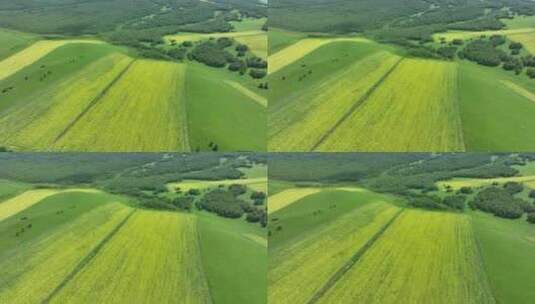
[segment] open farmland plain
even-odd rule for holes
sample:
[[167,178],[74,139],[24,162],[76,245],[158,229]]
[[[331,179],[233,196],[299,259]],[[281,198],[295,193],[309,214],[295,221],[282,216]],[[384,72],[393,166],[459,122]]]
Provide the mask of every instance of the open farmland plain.
[[[250,76],[247,69],[241,74],[229,70],[226,63],[218,68],[200,62],[190,55],[186,58],[186,52],[193,52],[200,45],[223,39],[231,45],[221,52],[236,55],[235,49],[239,44],[244,46],[243,60],[254,57],[265,61],[267,54],[267,34],[262,28],[266,18],[244,18],[244,21],[233,21],[234,30],[204,34],[182,32],[176,35],[162,36],[155,50],[159,55],[134,48],[130,44],[118,43],[112,44],[98,36],[64,37],[60,35],[51,37],[0,29],[0,148],[17,151],[101,151],[105,152],[182,151],[266,151],[266,125],[267,91],[263,88],[264,80]],[[189,47],[182,46],[185,41]]]
[[[116,158],[110,175],[105,172],[111,166],[93,163],[98,157],[91,153],[68,154],[78,161],[71,163],[62,159],[61,153],[43,162],[42,154],[31,154],[26,161],[35,169],[27,172],[15,152],[11,163],[18,162],[18,167],[9,172],[0,170],[2,178],[13,173],[27,182],[0,179],[0,267],[2,274],[0,281],[0,303],[109,303],[156,302],[193,304],[210,303],[232,304],[237,303],[266,304],[267,241],[265,228],[259,223],[267,189],[266,166],[259,164],[244,165],[246,156],[227,168],[230,179],[218,179],[216,171],[224,171],[217,156],[193,156],[165,154],[136,155],[121,154],[125,162],[122,166]],[[187,162],[195,168],[183,172],[203,172],[208,180],[198,179],[179,184],[185,192],[179,192],[175,186],[167,192],[164,182],[158,180],[160,170],[170,169],[185,157],[190,157]],[[227,216],[216,212],[225,209],[225,203],[237,207],[243,216]],[[139,169],[150,176],[142,190],[132,191],[145,177],[135,176]],[[98,182],[82,182],[78,187],[78,174],[97,176]],[[240,174],[242,169],[243,178],[231,183],[230,174]],[[126,174],[128,182],[114,183]],[[52,176],[63,176],[53,183],[48,179]],[[237,157],[227,156],[226,162],[234,162]],[[86,162],[92,165],[81,169],[80,164]],[[103,156],[115,159],[118,154]],[[6,160],[0,156],[0,163],[5,164]],[[115,195],[105,190],[112,188]],[[251,183],[239,183],[243,180]]]
[[[528,264],[533,256],[535,228],[524,220],[510,220],[493,217],[478,211],[464,213],[407,208],[399,198],[364,190],[350,191],[331,186],[302,196],[292,203],[269,213],[270,245],[269,250],[268,295],[269,303],[392,303],[521,303],[534,299],[532,291],[526,284],[532,267]],[[291,190],[284,190],[272,196],[277,197]]]
[[[535,82],[526,75],[529,66],[518,74],[495,67],[484,66],[458,58],[438,58],[442,55],[422,54],[412,49],[409,42],[397,44],[376,43],[373,35],[337,35],[326,33],[307,33],[271,27],[269,35],[273,41],[268,58],[270,87],[268,118],[268,151],[322,152],[365,151],[407,152],[416,151],[448,152],[463,151],[530,151],[535,149],[535,140],[525,132],[535,127],[529,117],[535,114]],[[429,52],[452,46],[462,50],[463,46],[453,45],[453,41],[463,40],[467,42],[494,35],[503,35],[508,43],[519,42],[524,47],[517,57],[535,54],[533,46],[534,28],[532,17],[504,20],[506,28],[499,30],[475,31],[451,31],[432,35],[434,42],[421,42]],[[505,45],[498,48],[506,52],[511,52]]]

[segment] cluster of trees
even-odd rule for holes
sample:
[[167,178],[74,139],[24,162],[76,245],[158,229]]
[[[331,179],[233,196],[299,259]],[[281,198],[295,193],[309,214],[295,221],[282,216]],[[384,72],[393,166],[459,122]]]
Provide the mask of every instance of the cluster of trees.
[[251,194],[250,198],[254,201],[254,205],[260,205],[264,204],[265,198],[266,200],[266,195],[264,192],[260,191],[255,191]]
[[481,210],[485,212],[491,213],[498,217],[514,219],[520,218],[525,213],[530,213],[535,212],[535,206],[527,201],[514,197],[511,192],[512,190],[516,190],[516,186],[499,188],[499,187],[492,186],[480,191],[476,196],[469,204],[471,208]]
[[417,194],[412,192],[408,192],[403,195],[407,200],[409,206],[416,208],[419,208],[431,210],[455,210],[460,211],[464,210],[465,206],[466,197],[460,194],[447,196],[441,199],[441,198],[435,195]]
[[227,49],[234,45],[234,40],[226,37],[222,37],[215,40],[210,40],[199,43],[195,47],[191,52],[191,59],[201,62],[209,66],[220,68],[228,65],[228,69],[234,72],[238,72],[243,76],[249,68],[249,75],[256,79],[264,78],[267,74],[267,62],[264,60],[255,56],[251,56],[244,59],[239,58],[244,56],[248,49],[247,45],[237,44],[235,48],[237,54],[237,58],[229,52]]

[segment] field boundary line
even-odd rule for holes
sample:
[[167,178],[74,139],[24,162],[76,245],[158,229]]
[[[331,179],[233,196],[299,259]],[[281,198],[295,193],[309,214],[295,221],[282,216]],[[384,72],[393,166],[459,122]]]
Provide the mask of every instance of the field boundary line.
[[344,122],[348,119],[353,112],[367,101],[369,98],[380,86],[392,73],[400,64],[400,63],[404,61],[405,57],[402,57],[369,89],[367,90],[365,94],[358,99],[351,107],[327,132],[323,134],[316,144],[315,143],[309,151],[310,153],[317,149],[320,145],[324,143],[327,138]]
[[205,266],[202,257],[201,253],[203,249],[202,250],[201,241],[201,233],[199,227],[199,217],[196,217],[195,221],[196,235],[196,239],[197,245],[199,249],[199,254],[200,262],[202,269],[202,275],[206,283],[208,290],[209,297],[210,303],[214,303],[213,298],[212,291],[212,287],[210,281],[207,276]]
[[52,298],[58,294],[87,264],[93,260],[102,249],[119,231],[127,222],[130,218],[138,209],[134,209],[111,231],[80,261],[76,266],[62,281],[41,303],[44,304],[48,304]]
[[58,136],[54,139],[53,144],[57,143],[72,127],[100,101],[117,82],[129,71],[132,65],[138,60],[134,59],[103,89],[96,97],[91,100],[89,104],[72,120]]
[[364,245],[337,271],[331,277],[305,304],[311,304],[315,303],[341,279],[360,259],[374,244],[399,217],[406,209],[401,209],[377,232],[367,241]]

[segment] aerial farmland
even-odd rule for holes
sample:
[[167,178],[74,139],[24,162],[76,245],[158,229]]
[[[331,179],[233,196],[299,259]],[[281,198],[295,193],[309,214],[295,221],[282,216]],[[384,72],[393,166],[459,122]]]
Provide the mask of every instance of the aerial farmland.
[[535,113],[535,98],[534,23],[535,5],[529,1],[498,1],[490,7],[486,1],[452,4],[447,1],[374,1],[341,1],[335,6],[326,1],[277,0],[270,5],[269,22],[269,69],[270,89],[268,119],[268,151],[319,152],[363,151],[368,152],[393,152],[534,151],[535,139],[526,131],[534,128],[532,117]]
[[268,233],[269,239],[268,270],[268,303],[471,303],[529,303],[535,300],[530,277],[535,269],[532,262],[535,257],[535,187],[533,183],[535,158],[533,154],[398,154],[295,154],[273,155],[269,161]]
[[0,252],[1,260],[0,303],[156,303],[266,303],[267,246],[265,201],[267,186],[265,158],[250,154],[219,156],[215,155],[147,154],[0,154]]
[[[188,1],[163,1],[159,3],[144,0],[132,7],[130,1],[0,1],[0,107],[0,147],[13,151],[92,151],[115,152],[172,151],[265,151],[267,92],[267,59],[266,8],[264,4],[237,0],[233,7],[208,1],[184,6]],[[76,20],[70,18],[81,10],[90,13]]]

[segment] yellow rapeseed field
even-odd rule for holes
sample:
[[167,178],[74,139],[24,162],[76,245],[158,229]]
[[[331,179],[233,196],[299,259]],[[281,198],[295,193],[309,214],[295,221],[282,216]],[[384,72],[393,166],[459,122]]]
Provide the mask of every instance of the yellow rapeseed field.
[[71,43],[104,43],[96,40],[43,40],[37,42],[17,53],[7,58],[0,62],[0,81],[10,76],[37,61],[59,47]]
[[93,259],[52,299],[50,303],[65,303],[69,302],[82,303],[180,303],[186,304],[211,303],[210,294],[201,263],[200,250],[197,239],[196,220],[194,216],[177,213],[142,210],[138,210],[119,231]]
[[401,59],[397,56],[386,52],[378,52],[364,58],[331,76],[327,80],[303,93],[287,104],[270,113],[268,122],[270,135],[268,145],[270,151],[310,151],[329,130],[333,128],[342,117],[355,106],[366,93]]
[[129,69],[110,89],[55,145],[56,149],[86,151],[189,151],[189,147],[184,92],[184,82],[187,65],[161,61],[145,60],[137,60]]
[[0,127],[3,131],[0,137],[3,141],[11,145],[24,148],[32,147],[41,151],[53,148],[56,140],[83,112],[101,93],[128,65],[133,59],[118,53],[114,53],[96,61],[60,83],[43,91],[39,91],[39,96],[32,96],[28,102],[19,103],[5,112],[0,119]]
[[[39,303],[48,298],[52,291],[60,285],[68,274],[76,267],[99,242],[130,213],[131,209],[120,203],[110,203],[101,207],[96,208],[59,228],[46,233],[29,243],[23,243],[15,248],[0,255],[0,268],[2,272],[0,279],[0,286],[5,286],[2,282],[10,282],[9,288],[0,288],[0,303],[22,304],[33,303]],[[44,229],[38,226],[31,229]]]
[[370,203],[340,217],[325,227],[310,227],[310,231],[306,237],[296,239],[292,244],[274,252],[270,250],[269,257],[268,286],[268,298],[270,304],[295,303],[307,303],[320,288],[376,233],[399,212],[399,208],[382,203]]
[[460,214],[435,212],[416,210],[407,210],[394,222],[350,270],[320,299],[317,303],[337,303],[402,304],[417,303],[440,304],[491,304],[495,302],[486,277],[468,216]]
[[363,104],[359,107],[337,127],[331,135],[318,147],[318,151],[428,151],[436,152],[447,151],[464,151],[464,144],[457,97],[457,67],[455,63],[418,59],[405,59],[378,87]]

